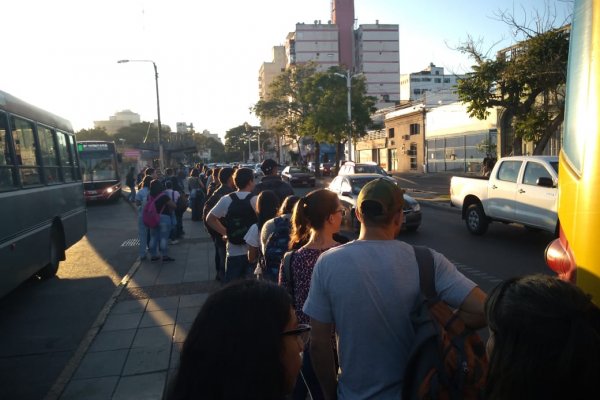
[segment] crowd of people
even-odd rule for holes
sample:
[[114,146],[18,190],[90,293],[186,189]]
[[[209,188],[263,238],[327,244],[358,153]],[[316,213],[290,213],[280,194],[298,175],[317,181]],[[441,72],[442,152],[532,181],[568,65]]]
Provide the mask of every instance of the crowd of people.
[[[421,270],[414,247],[397,239],[403,222],[403,191],[389,180],[377,179],[364,186],[357,199],[356,217],[361,224],[359,239],[350,241],[339,233],[345,210],[334,193],[321,188],[300,197],[294,195],[293,189],[279,178],[277,162],[268,159],[261,165],[266,177],[256,185],[253,171],[245,168],[192,169],[186,188],[173,186],[176,179],[170,178],[172,193],[188,191],[193,221],[203,221],[214,242],[216,275],[224,286],[208,298],[192,325],[182,349],[178,371],[169,387],[169,400],[197,399],[402,399],[403,382],[416,339],[415,310],[422,299]],[[473,399],[581,399],[593,397],[600,374],[600,309],[578,287],[550,276],[539,275],[514,278],[501,283],[487,295],[443,255],[429,248],[432,258],[436,297],[448,305],[470,331],[489,327],[489,339],[482,357],[486,359],[485,384]],[[147,170],[134,198],[140,207],[140,256],[169,261],[168,237],[177,230],[176,201],[163,181],[157,179],[153,170]],[[141,209],[152,198],[161,220],[157,228],[145,229]]]

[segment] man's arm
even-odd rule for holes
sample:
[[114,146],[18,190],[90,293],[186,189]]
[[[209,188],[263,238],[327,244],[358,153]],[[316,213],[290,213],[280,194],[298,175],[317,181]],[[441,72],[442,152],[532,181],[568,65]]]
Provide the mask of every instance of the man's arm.
[[331,338],[333,326],[331,323],[323,323],[311,318],[311,324],[312,328],[311,332],[310,353],[312,360],[312,364],[316,375],[321,385],[325,399],[337,399],[337,372],[335,369],[335,364]]
[[466,326],[472,329],[479,329],[485,327],[487,324],[484,314],[484,305],[487,295],[479,287],[475,287],[467,296],[459,308],[458,315],[464,322]]
[[209,213],[207,217],[206,222],[209,226],[223,236],[226,236],[227,232],[226,229],[220,221],[214,214],[210,213]]

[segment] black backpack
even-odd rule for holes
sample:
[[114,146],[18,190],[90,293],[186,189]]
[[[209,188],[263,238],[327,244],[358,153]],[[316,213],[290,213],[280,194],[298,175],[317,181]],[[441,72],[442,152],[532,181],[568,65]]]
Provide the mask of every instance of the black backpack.
[[288,250],[288,245],[290,240],[291,228],[291,223],[287,218],[281,217],[276,217],[274,220],[274,230],[267,239],[265,248],[265,252],[262,259],[263,264],[262,267],[267,276],[275,281],[277,281],[282,258]]
[[245,244],[244,237],[252,225],[257,222],[257,216],[249,200],[253,197],[250,193],[243,199],[239,198],[236,193],[231,193],[230,196],[232,201],[225,217],[225,225],[227,232],[227,239],[231,244],[241,245]]

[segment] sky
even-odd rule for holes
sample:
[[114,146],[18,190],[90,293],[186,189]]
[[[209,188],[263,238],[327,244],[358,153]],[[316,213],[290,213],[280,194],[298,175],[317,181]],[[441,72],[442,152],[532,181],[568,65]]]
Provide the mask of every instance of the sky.
[[[17,0],[4,2],[2,6],[2,61],[0,65],[0,89],[32,104],[70,120],[75,130],[92,128],[94,120],[106,120],[117,111],[128,109],[140,114],[142,121],[154,121],[157,115],[154,69],[150,62],[116,63],[122,59],[154,61],[158,67],[161,121],[175,130],[176,122],[192,123],[197,132],[206,129],[223,137],[227,130],[244,123],[258,124],[258,120],[248,109],[258,101],[258,73],[261,63],[272,61],[272,47],[283,44],[288,33],[295,30],[296,22],[330,21],[330,0],[233,0],[229,1],[187,0]],[[521,22],[526,15],[529,20],[535,10],[543,11],[548,3],[562,22],[570,13],[572,2],[559,0],[354,0],[357,23],[400,24],[400,74],[421,71],[431,62],[446,69],[447,73],[465,73],[473,63],[454,49],[469,36],[482,40],[482,48],[494,51],[515,43],[509,28],[493,15],[500,10],[510,10]]]

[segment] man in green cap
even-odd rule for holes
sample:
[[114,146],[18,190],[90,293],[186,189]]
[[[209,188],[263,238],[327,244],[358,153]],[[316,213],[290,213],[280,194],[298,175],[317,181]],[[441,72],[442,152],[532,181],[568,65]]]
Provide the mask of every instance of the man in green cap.
[[[403,192],[392,180],[381,178],[369,182],[361,191],[357,200],[357,217],[361,224],[359,239],[331,249],[321,255],[314,268],[309,294],[303,309],[311,318],[311,355],[317,376],[322,386],[325,398],[362,398],[401,399],[402,380],[414,337],[410,314],[419,297],[419,270],[413,246],[396,239],[403,222]],[[485,293],[458,271],[454,265],[441,254],[431,250],[434,260],[435,286],[442,300],[458,310],[466,325],[472,328],[485,327],[483,308]],[[341,374],[337,377],[331,343],[331,332],[334,326],[338,337],[338,352]]]

